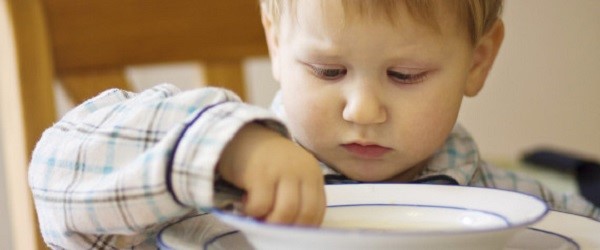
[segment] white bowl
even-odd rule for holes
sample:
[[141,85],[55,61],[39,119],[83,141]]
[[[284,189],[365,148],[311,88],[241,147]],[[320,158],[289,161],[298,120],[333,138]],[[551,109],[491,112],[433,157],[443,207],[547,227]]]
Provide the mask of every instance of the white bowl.
[[514,234],[541,219],[548,211],[546,204],[538,198],[520,193],[494,189],[458,186],[415,184],[342,184],[326,186],[327,203],[328,207],[322,227],[316,228],[270,224],[264,223],[254,219],[225,212],[215,211],[215,215],[222,221],[240,230],[256,249],[502,249]]

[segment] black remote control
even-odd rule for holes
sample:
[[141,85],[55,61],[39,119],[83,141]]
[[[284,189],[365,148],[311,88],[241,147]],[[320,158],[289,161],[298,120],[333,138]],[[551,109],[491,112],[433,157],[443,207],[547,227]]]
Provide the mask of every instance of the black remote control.
[[575,173],[580,194],[596,206],[600,207],[600,162],[575,154],[564,151],[560,151],[555,149],[542,148],[540,149],[533,150],[523,155],[522,161],[532,164],[546,167],[560,171]]

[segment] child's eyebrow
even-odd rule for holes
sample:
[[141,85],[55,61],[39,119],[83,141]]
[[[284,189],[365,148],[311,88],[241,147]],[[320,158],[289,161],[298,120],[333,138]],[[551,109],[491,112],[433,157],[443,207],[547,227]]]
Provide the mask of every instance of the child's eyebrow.
[[328,46],[318,45],[314,43],[302,43],[297,45],[295,50],[300,53],[304,56],[312,57],[316,57],[324,59],[340,59],[343,54],[340,50],[332,46]]

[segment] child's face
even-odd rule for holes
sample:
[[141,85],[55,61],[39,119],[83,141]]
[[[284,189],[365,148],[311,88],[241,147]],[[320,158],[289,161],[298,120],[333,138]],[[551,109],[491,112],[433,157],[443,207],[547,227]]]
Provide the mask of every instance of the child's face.
[[352,179],[367,181],[401,180],[408,178],[402,174],[411,168],[422,166],[426,161],[444,142],[455,123],[463,95],[476,84],[469,81],[473,56],[473,48],[464,31],[458,29],[452,17],[440,16],[447,22],[440,22],[441,32],[436,31],[412,18],[405,10],[398,13],[399,24],[393,24],[382,14],[381,18],[348,18],[344,15],[342,5],[337,1],[297,1],[296,17],[282,16],[278,34],[267,34],[270,42],[275,77],[281,84],[284,105],[290,130],[299,143],[312,152],[321,160]]

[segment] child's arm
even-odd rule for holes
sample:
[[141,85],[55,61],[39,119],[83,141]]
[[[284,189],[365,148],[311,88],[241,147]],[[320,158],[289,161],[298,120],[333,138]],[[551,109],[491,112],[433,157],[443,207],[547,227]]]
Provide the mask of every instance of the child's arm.
[[248,124],[240,131],[224,150],[219,167],[219,171],[223,178],[247,191],[247,198],[244,208],[244,213],[253,217],[262,218],[268,222],[279,223],[289,223],[305,225],[319,225],[324,215],[325,201],[323,177],[317,161],[314,156],[292,141],[258,124]]
[[134,94],[116,90],[108,91],[80,105],[45,132],[35,149],[29,171],[29,182],[33,194],[42,233],[46,242],[53,247],[72,249],[105,248],[128,248],[153,238],[157,231],[168,223],[198,208],[212,206],[215,169],[221,153],[227,144],[244,125],[256,121],[285,134],[285,129],[269,111],[241,103],[237,97],[228,91],[210,88],[180,93],[172,86],[162,85],[138,94]]

